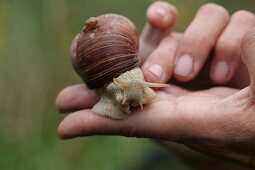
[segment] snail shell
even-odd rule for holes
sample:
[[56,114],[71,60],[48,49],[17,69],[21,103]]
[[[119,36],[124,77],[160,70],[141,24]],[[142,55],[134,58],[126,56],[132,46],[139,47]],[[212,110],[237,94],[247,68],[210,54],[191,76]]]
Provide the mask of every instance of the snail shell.
[[142,72],[138,66],[139,62],[138,54],[139,40],[137,29],[134,24],[127,18],[116,14],[106,14],[97,17],[93,17],[87,20],[82,30],[74,39],[71,48],[72,63],[76,71],[87,85],[90,89],[100,89],[101,99],[92,109],[93,112],[99,115],[106,116],[115,119],[123,119],[127,117],[130,112],[130,107],[135,107],[139,106],[143,109],[143,104],[149,104],[154,100],[156,96],[155,92],[150,87],[165,87],[168,85],[162,84],[145,82]]
[[86,83],[88,87],[92,89],[101,88],[106,84],[110,83],[113,79],[117,77],[123,73],[137,67],[139,63],[139,59],[137,55],[138,51],[139,42],[137,30],[135,26],[130,20],[125,17],[119,15],[113,14],[106,14],[95,18],[93,17],[86,22],[85,26],[79,35],[77,41],[76,54],[74,57],[73,62],[74,66],[79,74]]

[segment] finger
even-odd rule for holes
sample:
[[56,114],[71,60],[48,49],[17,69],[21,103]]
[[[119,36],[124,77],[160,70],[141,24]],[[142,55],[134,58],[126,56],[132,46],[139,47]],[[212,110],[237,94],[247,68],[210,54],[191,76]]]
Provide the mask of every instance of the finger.
[[212,80],[216,83],[221,84],[225,83],[229,81],[235,76],[238,69],[241,63],[241,53],[240,51],[241,41],[245,34],[246,33],[255,25],[255,19],[254,15],[250,12],[246,11],[238,11],[232,16],[228,25],[218,40],[215,49],[215,54],[214,56],[210,75]]
[[150,82],[160,82],[164,83],[168,81],[171,77],[174,63],[175,56],[178,45],[178,39],[177,41],[173,34],[169,35],[164,38],[160,43],[158,47],[152,52],[146,60],[142,67],[143,72],[146,80]]
[[250,84],[251,88],[250,93],[251,91],[250,96],[253,102],[255,98],[255,56],[255,28],[252,28],[244,37],[241,43],[241,47],[242,57],[243,61],[247,68],[250,76],[251,81]]
[[88,89],[84,84],[80,84],[82,85],[75,85],[64,88],[58,95],[56,99],[56,105],[57,109],[61,112],[72,112],[77,110],[90,108],[98,101],[99,97],[98,93],[96,91]]
[[174,71],[174,75],[177,80],[182,81],[188,81],[194,78],[198,73],[201,69],[205,62],[210,52],[214,46],[217,39],[227,24],[229,19],[229,15],[227,11],[222,7],[218,5],[214,4],[208,4],[201,7],[198,12],[196,16],[191,24],[185,32],[183,37],[180,41],[179,48],[177,53],[176,64]]
[[147,13],[147,22],[148,22],[145,26],[143,31],[141,35],[140,42],[139,55],[142,63],[146,58],[156,47],[163,37],[173,30],[173,29],[175,25],[177,15],[177,11],[175,7],[170,4],[166,2],[158,1],[156,1],[148,8]]
[[[170,134],[166,136],[166,130],[171,130],[170,124],[173,128],[174,123],[166,117],[170,116],[164,112],[160,111],[153,107],[151,105],[149,110],[147,106],[143,111],[139,112],[137,111],[132,113],[134,114],[124,120],[115,120],[100,116],[97,115],[91,112],[91,110],[82,110],[71,114],[66,117],[60,124],[58,128],[58,133],[61,139],[67,139],[79,136],[100,135],[100,134],[109,135],[117,135],[130,136],[143,137],[166,138],[171,137],[174,133]],[[169,111],[172,115],[174,107],[168,104]],[[160,107],[165,107],[163,102]]]

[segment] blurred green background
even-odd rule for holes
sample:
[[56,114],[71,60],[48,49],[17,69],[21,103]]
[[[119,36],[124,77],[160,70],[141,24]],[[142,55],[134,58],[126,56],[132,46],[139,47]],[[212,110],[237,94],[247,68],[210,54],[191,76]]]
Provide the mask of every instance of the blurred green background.
[[[59,170],[69,170],[73,169],[78,170],[107,170],[128,169],[140,164],[150,155],[162,149],[149,140],[132,138],[118,137],[88,137],[65,141],[59,140],[56,131],[57,127],[63,116],[58,114],[55,108],[55,98],[58,92],[64,87],[72,84],[81,83],[80,79],[74,72],[71,66],[69,56],[69,48],[72,38],[79,32],[82,27],[84,22],[88,17],[95,16],[105,13],[118,13],[124,15],[133,20],[141,31],[145,21],[145,14],[146,8],[154,1],[150,0],[28,0],[0,0],[0,122],[0,170]],[[204,0],[172,0],[171,3],[175,5],[179,10],[179,18],[177,26],[177,31],[183,31],[193,18],[197,9],[203,4],[207,2],[214,2],[222,5],[232,13],[239,9],[246,9],[255,12],[255,0],[216,0],[212,1]],[[169,160],[176,159],[171,157]]]

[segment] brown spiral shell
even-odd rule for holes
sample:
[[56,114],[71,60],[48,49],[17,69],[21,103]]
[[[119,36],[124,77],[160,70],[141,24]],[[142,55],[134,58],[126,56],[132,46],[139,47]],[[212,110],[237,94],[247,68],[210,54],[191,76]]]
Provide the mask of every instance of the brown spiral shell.
[[130,20],[125,17],[115,14],[105,14],[95,18],[91,18],[86,22],[85,26],[78,36],[76,45],[72,47],[75,52],[75,54],[72,61],[75,69],[85,82],[89,88],[93,89],[97,88],[101,88],[112,81],[112,79],[117,77],[121,74],[134,68],[138,66],[139,62],[138,54],[139,39],[137,30],[135,26]]

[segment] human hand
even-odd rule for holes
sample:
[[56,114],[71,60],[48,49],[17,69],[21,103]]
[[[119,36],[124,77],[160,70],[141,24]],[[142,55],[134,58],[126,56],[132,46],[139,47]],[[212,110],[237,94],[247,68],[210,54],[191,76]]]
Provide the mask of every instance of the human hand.
[[[98,94],[94,91],[89,90],[83,85],[79,85],[68,87],[61,92],[57,98],[57,105],[59,110],[65,112],[74,111],[62,121],[58,129],[60,137],[65,138],[71,138],[79,136],[83,136],[101,134],[109,134],[142,137],[148,137],[158,139],[162,139],[182,143],[194,149],[211,154],[225,157],[236,160],[254,166],[254,135],[255,128],[253,124],[255,117],[253,116],[254,108],[254,81],[252,78],[251,86],[239,91],[235,89],[219,87],[201,91],[193,92],[183,89],[173,85],[163,90],[158,91],[155,102],[141,111],[137,109],[128,119],[118,121],[98,116],[92,113],[90,109],[98,99]],[[251,78],[255,75],[252,54],[255,53],[254,45],[255,37],[255,29],[246,36],[243,42],[243,46],[244,60],[250,72]],[[150,59],[149,57],[144,64]]]

